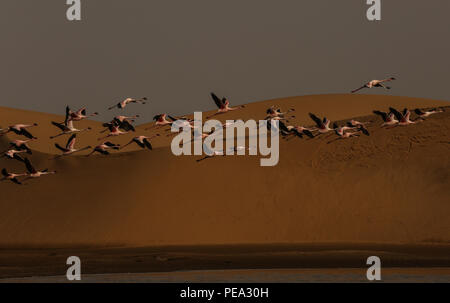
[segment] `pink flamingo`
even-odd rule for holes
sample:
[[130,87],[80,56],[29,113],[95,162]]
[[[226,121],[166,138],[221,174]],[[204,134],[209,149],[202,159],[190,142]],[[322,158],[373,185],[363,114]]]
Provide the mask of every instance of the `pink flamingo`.
[[317,127],[316,127],[311,130],[317,131],[320,133],[318,134],[323,134],[333,130],[333,129],[329,127],[331,121],[325,117],[322,120],[315,115],[311,113],[309,113],[310,118],[315,122]]
[[35,123],[31,125],[22,124],[18,124],[10,126],[6,129],[1,132],[0,135],[1,136],[5,135],[6,134],[11,131],[18,135],[22,135],[30,139],[38,139],[32,135],[32,134],[25,129],[39,125],[36,123]]
[[29,176],[25,179],[23,181],[34,178],[38,178],[45,175],[54,174],[57,172],[55,171],[50,171],[47,169],[45,169],[41,171],[36,170],[33,166],[28,158],[25,158],[25,164],[27,169],[29,173],[26,175]]
[[218,111],[207,118],[207,119],[216,115],[225,113],[229,111],[233,111],[242,108],[246,107],[245,106],[235,107],[230,107],[229,105],[230,103],[228,99],[224,97],[224,98],[221,99],[217,97],[218,96],[213,93],[211,93],[211,96],[213,100],[218,108]]
[[397,79],[393,77],[391,77],[386,79],[380,80],[372,80],[368,82],[359,88],[352,91],[351,93],[354,93],[362,89],[367,88],[382,87],[389,90],[392,87],[386,86],[383,83],[395,80]]
[[418,109],[416,109],[414,110],[417,115],[422,119],[426,118],[433,114],[440,113],[444,112],[444,109],[440,108],[440,109],[433,108],[435,109],[427,110],[429,111]]
[[406,126],[411,124],[415,124],[422,121],[423,120],[415,121],[411,121],[410,118],[411,113],[406,107],[401,114],[400,112],[399,112],[395,109],[391,107],[390,106],[390,111],[394,114],[398,121],[400,121],[394,126]]
[[0,181],[9,180],[14,183],[21,185],[22,184],[17,178],[22,176],[26,176],[28,174],[26,173],[21,174],[9,173],[4,167],[1,172],[3,176],[3,177]]
[[73,134],[68,140],[66,146],[67,147],[62,147],[57,143],[55,143],[55,147],[57,148],[63,152],[63,154],[56,156],[55,159],[59,158],[60,157],[69,155],[86,150],[91,148],[91,146],[83,147],[85,148],[77,149],[75,148],[76,138],[76,134]]
[[36,139],[30,139],[28,140],[12,140],[14,141],[10,142],[10,146],[16,149],[21,150],[25,150],[28,152],[26,153],[32,154],[31,148],[29,147],[27,143]]
[[5,157],[9,159],[13,159],[17,160],[21,162],[24,162],[24,159],[18,154],[23,153],[28,151],[24,150],[20,150],[20,151],[12,149],[5,152],[4,153],[2,157]]
[[376,110],[372,112],[375,114],[381,116],[384,122],[385,123],[381,124],[381,127],[388,126],[392,126],[398,123],[399,122],[396,118],[394,114],[391,112],[387,113]]
[[139,136],[135,137],[128,143],[122,146],[120,149],[124,148],[129,145],[133,143],[135,143],[140,147],[144,149],[147,148],[150,150],[154,149],[153,148],[149,140],[150,140],[155,137],[159,136],[159,134],[157,134],[151,137],[143,136]]
[[91,127],[88,127],[84,129],[79,129],[75,128],[73,124],[73,120],[71,120],[65,119],[67,120],[63,123],[59,123],[52,121],[51,123],[55,126],[59,128],[62,132],[61,133],[54,136],[50,136],[50,139],[54,139],[55,138],[63,135],[70,134],[87,131],[91,130]]
[[110,110],[116,108],[122,109],[126,107],[128,104],[133,103],[137,103],[146,104],[146,102],[144,102],[148,99],[145,97],[144,97],[140,99],[128,98],[127,98],[115,105],[108,108],[108,110]]
[[66,119],[68,119],[70,121],[80,121],[87,118],[98,115],[98,112],[92,113],[94,114],[87,115],[86,108],[82,108],[75,112],[71,111],[68,105],[66,108]]
[[281,134],[285,137],[291,134],[295,135],[298,137],[303,138],[303,135],[305,135],[311,138],[314,138],[314,136],[311,131],[311,130],[301,126],[287,126],[281,121],[279,121],[280,131],[281,129]]
[[[154,121],[156,121],[154,125],[147,128],[144,130],[148,130],[151,129],[155,127],[160,127],[168,125],[172,125],[173,122],[177,121],[177,119],[168,115],[164,113],[164,114],[155,115],[153,118]],[[168,117],[171,121],[167,120]]]
[[114,123],[108,127],[110,131],[110,133],[106,136],[102,137],[98,139],[99,141],[107,138],[110,137],[123,135],[128,133],[128,131],[121,131],[119,128],[121,127],[116,123]]
[[119,144],[115,144],[108,141],[105,142],[95,147],[92,152],[85,156],[88,157],[94,153],[96,152],[100,153],[104,155],[108,155],[111,153],[107,150],[112,149],[116,150],[120,149],[120,145]]

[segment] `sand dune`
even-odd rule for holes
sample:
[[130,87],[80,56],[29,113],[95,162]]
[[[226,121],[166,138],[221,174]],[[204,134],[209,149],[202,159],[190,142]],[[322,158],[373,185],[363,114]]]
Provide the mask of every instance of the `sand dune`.
[[[266,108],[272,104],[296,110],[290,124],[311,124],[307,112],[314,112],[336,121],[356,117],[362,121],[376,120],[369,128],[371,136],[328,143],[329,139],[298,140],[280,141],[280,163],[274,167],[259,167],[259,157],[226,157],[210,159],[197,163],[194,156],[174,157],[169,148],[170,139],[164,135],[154,140],[155,150],[117,153],[107,157],[73,157],[50,161],[50,155],[56,151],[47,138],[58,130],[49,124],[50,120],[63,118],[59,116],[0,108],[1,126],[19,122],[36,122],[41,125],[33,131],[40,139],[31,145],[35,151],[32,158],[37,168],[57,169],[58,174],[31,181],[25,186],[17,186],[9,182],[0,183],[2,195],[0,206],[0,245],[6,247],[22,246],[53,247],[89,245],[94,246],[119,245],[135,246],[276,243],[368,243],[434,243],[449,244],[450,240],[450,176],[450,111],[432,116],[421,124],[387,130],[380,128],[381,120],[370,113],[374,109],[386,110],[390,106],[401,108],[444,106],[449,102],[397,97],[358,95],[324,95],[299,97],[251,103],[244,109],[217,117],[222,121],[226,119],[264,118]],[[80,135],[80,146],[96,144],[100,123],[92,121],[82,121],[79,126],[90,125],[94,130]],[[15,172],[23,171],[23,164],[2,158],[1,165]],[[13,135],[0,138],[0,147],[3,151]],[[122,143],[127,142],[132,134],[112,141]],[[136,133],[153,134],[142,130],[143,124]]]

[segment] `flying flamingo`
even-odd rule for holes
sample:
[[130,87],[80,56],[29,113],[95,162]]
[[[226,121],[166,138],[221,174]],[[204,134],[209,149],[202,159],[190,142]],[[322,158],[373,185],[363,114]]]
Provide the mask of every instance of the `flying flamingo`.
[[380,80],[373,80],[368,82],[359,88],[352,91],[351,93],[354,93],[362,89],[367,88],[382,87],[389,90],[392,87],[386,86],[383,83],[395,80],[397,79],[393,77],[391,77],[386,79]]
[[105,139],[109,137],[116,136],[118,136],[123,135],[128,133],[126,130],[125,132],[120,130],[119,129],[120,126],[116,123],[114,123],[108,127],[110,132],[107,136],[102,137],[98,139],[99,141]]
[[115,125],[118,125],[120,130],[121,129],[127,131],[131,131],[135,132],[135,127],[128,121],[134,122],[135,117],[136,119],[140,115],[136,115],[131,117],[123,116],[117,116],[113,118],[113,120],[107,123],[103,123],[103,127],[104,127],[108,128],[99,133],[103,133]]
[[[183,118],[179,118],[172,122],[172,126],[174,123],[176,127],[181,128],[187,127],[193,129],[198,127],[194,126],[194,120],[190,119],[189,119],[182,117]],[[169,118],[174,119],[176,118],[173,118],[169,116]]]
[[311,138],[314,138],[314,136],[310,130],[304,127],[300,126],[287,126],[281,121],[279,121],[279,125],[281,130],[281,134],[284,136],[286,136],[292,134],[296,135],[298,137],[303,138],[303,135],[305,135]]
[[75,128],[73,124],[73,120],[71,120],[65,119],[67,120],[63,123],[59,123],[52,121],[51,123],[58,128],[63,132],[54,136],[50,136],[50,139],[54,139],[55,138],[63,135],[76,133],[80,132],[87,131],[91,130],[91,127],[88,127],[84,129],[79,129]]
[[62,151],[64,153],[63,154],[56,156],[55,159],[60,158],[60,157],[69,155],[86,150],[91,148],[91,146],[88,146],[81,149],[75,149],[76,138],[76,134],[73,134],[69,139],[67,142],[66,147],[62,147],[57,143],[55,143],[55,147]]
[[[340,139],[346,139],[360,136],[359,131],[363,132],[365,135],[369,136],[370,134],[366,128],[363,127],[365,126],[360,125],[356,127],[344,126],[339,126],[335,123],[334,122],[333,126],[335,133],[338,137],[335,139],[328,142],[328,144]],[[355,129],[355,128],[359,130],[358,131],[354,131],[352,132],[347,130]]]
[[129,116],[117,115],[119,116],[115,116],[114,119],[115,120],[122,122],[125,121],[130,121],[134,122],[134,119],[136,119],[140,117],[140,115]]
[[427,111],[426,110],[422,110],[417,108],[417,109],[414,110],[417,115],[422,119],[423,119],[433,114],[445,112],[444,111],[442,108],[438,109],[435,108]]
[[[177,119],[168,115],[164,113],[164,114],[155,115],[152,119],[156,121],[154,125],[147,128],[144,130],[148,130],[155,127],[160,127],[168,125],[172,125],[173,122],[177,121]],[[172,121],[170,121],[166,119],[167,117],[171,120]]]
[[353,128],[346,126],[339,126],[335,123],[334,122],[333,127],[335,132],[339,137],[343,139],[352,137],[357,136],[359,136],[358,132],[348,132],[347,130],[353,129]]
[[25,164],[27,169],[29,173],[26,175],[29,176],[25,179],[23,181],[34,178],[38,178],[45,175],[54,174],[57,172],[55,171],[50,171],[47,169],[45,169],[41,171],[36,170],[33,166],[28,158],[25,158]]
[[86,108],[82,108],[75,112],[71,111],[68,105],[66,108],[66,120],[73,121],[80,121],[89,117],[96,116],[100,113],[96,112],[92,114],[88,115],[87,116]]
[[25,129],[39,125],[36,123],[35,123],[31,125],[22,124],[18,124],[10,126],[4,130],[0,133],[0,136],[2,136],[6,134],[11,131],[18,135],[22,135],[30,139],[38,139],[32,135],[32,134]]
[[410,118],[411,112],[406,108],[404,109],[402,113],[391,107],[390,106],[390,110],[395,116],[399,122],[395,125],[393,126],[406,126],[411,124],[415,124],[422,121],[424,120],[415,121],[411,121]]
[[157,134],[151,137],[144,136],[140,136],[133,138],[130,142],[125,145],[123,145],[120,149],[124,148],[129,145],[133,143],[135,143],[140,147],[144,149],[147,148],[150,150],[154,149],[153,148],[149,140],[155,137],[159,136],[159,134]]
[[144,102],[148,99],[145,97],[144,97],[140,99],[128,98],[127,98],[115,105],[108,108],[108,110],[110,110],[116,108],[122,109],[126,107],[128,104],[133,103],[137,103],[146,104],[146,102]]
[[88,157],[94,153],[96,152],[100,153],[104,155],[108,155],[111,153],[107,150],[109,149],[113,149],[116,150],[120,149],[120,145],[119,144],[115,144],[108,141],[105,142],[95,147],[92,152],[85,156]]
[[356,120],[352,120],[354,119],[351,120],[347,122],[347,126],[352,127],[364,126],[371,123],[371,121],[367,122],[360,122]]
[[275,106],[272,105],[269,109],[267,109],[266,113],[267,115],[265,119],[269,119],[278,118],[276,117],[284,118],[284,115],[287,113],[292,112],[290,111],[295,111],[295,109],[289,109],[288,112],[283,112],[282,113],[280,108],[276,109],[275,110]]
[[376,110],[372,112],[373,113],[380,116],[383,119],[384,123],[380,125],[382,126],[380,127],[388,126],[392,126],[398,123],[399,122],[396,118],[394,114],[391,112],[388,113]]
[[267,116],[266,116],[264,120],[270,121],[272,120],[276,120],[280,121],[285,120],[283,121],[289,122],[286,118],[282,116],[278,116],[272,117],[269,115]]
[[330,120],[325,117],[322,120],[315,115],[311,113],[309,113],[310,118],[316,123],[317,126],[318,127],[311,129],[319,132],[319,134],[323,134],[333,130],[333,129],[329,127],[330,123]]
[[223,124],[223,128],[225,129],[229,127],[230,127],[238,122],[243,122],[243,120],[239,120],[241,119],[237,120],[232,120],[228,121]]
[[[186,117],[182,117],[171,123],[171,126],[176,128],[177,129],[178,129],[178,133],[182,132],[185,128],[189,128],[193,130],[195,130],[199,128],[199,126],[196,126],[194,120],[185,118]],[[172,136],[170,135],[175,135],[177,132],[173,131],[173,132],[168,134],[167,137]],[[166,131],[169,131],[173,129],[171,129],[166,129]]]
[[20,174],[9,173],[4,167],[1,172],[3,176],[3,177],[0,181],[9,180],[12,182],[13,182],[20,185],[22,184],[17,178],[22,176],[26,176],[27,175],[26,173]]
[[15,140],[11,142],[10,141],[10,146],[19,150],[25,150],[28,152],[26,153],[32,154],[31,148],[29,147],[27,143],[36,139],[31,139],[27,140]]
[[246,106],[234,107],[230,107],[229,104],[230,104],[228,99],[224,97],[224,98],[221,99],[217,97],[218,96],[213,93],[211,93],[211,96],[213,100],[218,108],[218,111],[207,118],[207,119],[216,115],[225,113],[229,111],[233,111],[239,109],[239,108],[243,108]]
[[24,150],[20,150],[20,151],[12,149],[5,152],[4,153],[1,157],[5,157],[9,159],[13,159],[17,160],[21,162],[24,162],[24,159],[18,154],[23,153],[28,151]]

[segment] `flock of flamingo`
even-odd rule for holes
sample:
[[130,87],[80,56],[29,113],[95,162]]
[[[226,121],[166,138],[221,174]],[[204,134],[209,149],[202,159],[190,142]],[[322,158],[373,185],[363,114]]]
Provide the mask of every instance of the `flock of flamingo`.
[[[94,147],[88,146],[81,148],[75,147],[78,132],[91,131],[90,127],[83,129],[75,128],[74,123],[100,114],[96,112],[88,115],[85,107],[73,112],[67,105],[64,122],[51,121],[52,125],[59,129],[60,133],[50,137],[52,139],[65,135],[70,135],[66,145],[61,147],[58,143],[53,144],[62,153],[54,157],[54,159],[74,154],[85,150],[92,149],[87,157],[95,153],[109,155],[111,150],[120,150],[134,143],[141,148],[152,150],[151,139],[160,135],[148,136],[141,135],[132,138],[130,142],[122,146],[106,139],[130,133],[136,131],[133,123],[140,115],[130,116],[117,115],[109,122],[103,124],[104,129],[101,133],[109,132],[104,136],[99,138],[102,143]],[[265,120],[279,120],[279,131],[283,138],[296,137],[302,138],[305,136],[311,139],[333,131],[337,137],[328,143],[341,139],[346,139],[360,136],[362,134],[369,136],[370,134],[366,126],[369,122],[361,122],[354,120],[348,121],[345,125],[331,124],[330,120],[325,117],[322,119],[312,113],[308,114],[316,126],[309,127],[286,125],[289,121],[285,115],[295,110],[291,109],[286,112],[272,106],[266,112]],[[0,181],[8,180],[17,184],[21,184],[28,179],[38,178],[42,176],[57,173],[48,169],[37,170],[28,158],[22,155],[27,154],[31,155],[32,151],[28,143],[38,139],[30,133],[29,129],[39,125],[35,124],[16,124],[0,130],[0,137],[12,131],[17,135],[27,137],[23,140],[14,140],[9,143],[9,148],[1,153],[1,157],[18,161],[25,163],[26,173],[12,173],[3,168],[1,172],[3,177]],[[429,110],[415,109],[416,119],[411,120],[411,112],[407,109],[399,111],[391,107],[388,112],[384,112],[376,110],[372,112],[381,117],[383,121],[381,127],[391,128],[399,126],[405,126],[423,121],[432,114],[443,112],[443,108],[437,108]],[[194,120],[185,117],[175,118],[164,113],[154,116],[155,124],[145,130],[167,126],[177,123],[181,127],[185,126],[190,127],[195,133]],[[211,92],[212,99],[218,108],[217,112],[207,118],[239,109],[245,106],[231,107],[228,98],[220,98]],[[372,80],[351,92],[354,93],[365,88],[377,88],[391,89],[383,83],[397,80],[393,77],[382,80]],[[117,109],[123,109],[128,105],[134,103],[145,104],[148,98],[144,97],[140,99],[128,98],[108,108],[108,110]],[[211,133],[201,133],[200,138],[205,138]],[[224,124],[224,128],[230,126],[232,122]],[[208,156],[197,161],[212,157]],[[25,179],[19,180],[22,176]]]

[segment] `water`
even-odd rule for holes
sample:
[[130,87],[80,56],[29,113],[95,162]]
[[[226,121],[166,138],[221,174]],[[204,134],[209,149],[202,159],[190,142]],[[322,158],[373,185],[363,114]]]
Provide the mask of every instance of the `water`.
[[[247,270],[209,270],[187,271],[147,273],[90,274],[82,275],[82,281],[76,282],[101,283],[183,283],[187,282],[196,283],[206,282],[219,283],[308,283],[312,282],[321,283],[352,283],[369,282],[366,278],[366,269],[249,269]],[[450,283],[450,268],[384,268],[381,272],[382,280],[379,282],[398,283]],[[68,282],[65,276],[48,276],[46,277],[30,277],[22,278],[0,279],[1,283],[9,283],[13,282],[20,283],[64,283]]]

